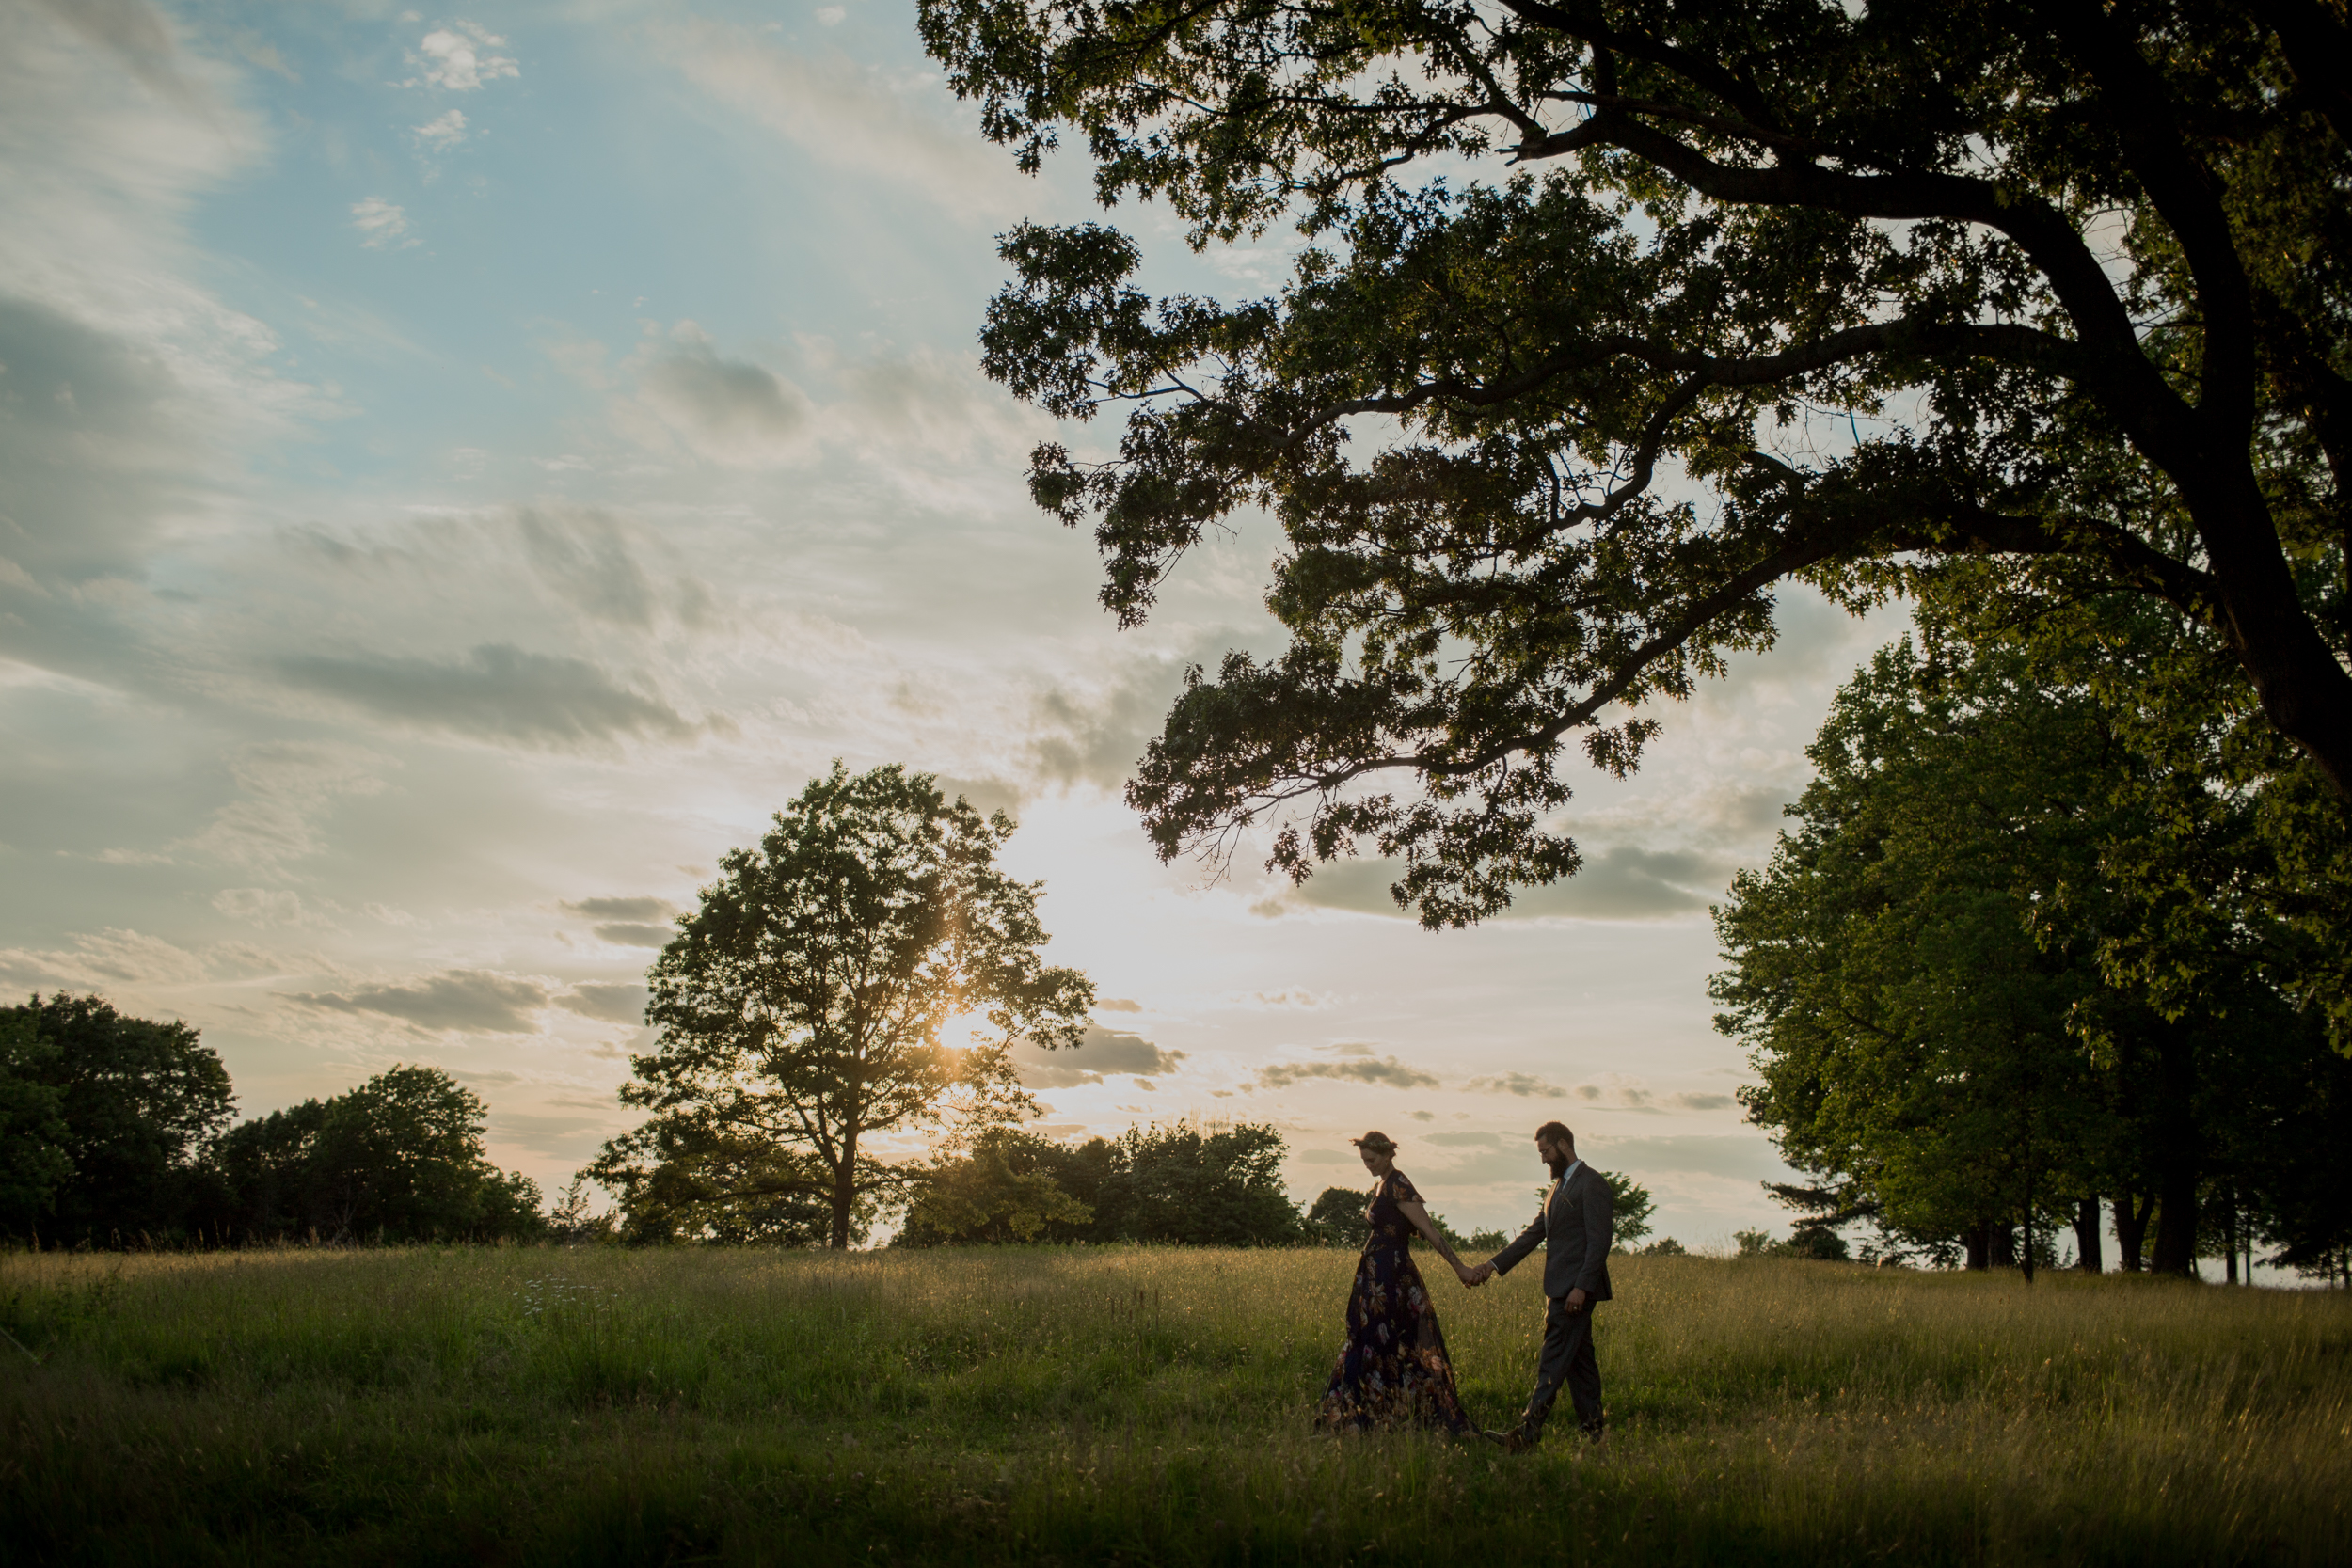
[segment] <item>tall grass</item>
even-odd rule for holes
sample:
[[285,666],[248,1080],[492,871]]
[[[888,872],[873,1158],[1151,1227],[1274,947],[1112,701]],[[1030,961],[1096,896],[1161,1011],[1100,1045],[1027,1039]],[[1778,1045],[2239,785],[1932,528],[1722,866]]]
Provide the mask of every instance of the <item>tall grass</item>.
[[[1411,1433],[1318,1438],[1307,1421],[1336,1349],[1351,1257],[1336,1253],[1042,1248],[833,1256],[738,1251],[417,1250],[0,1259],[0,1323],[42,1362],[0,1344],[0,1561],[663,1562],[1326,1562],[1480,1557],[1582,1562],[2345,1562],[2352,1555],[2352,1303],[2341,1294],[2230,1291],[2131,1278],[1938,1276],[1776,1259],[1623,1259],[1597,1332],[1613,1435],[1605,1456],[1581,1451],[1566,1418],[1531,1457]],[[1441,1314],[1472,1415],[1507,1425],[1524,1397],[1540,1333],[1540,1300],[1530,1272],[1471,1292],[1439,1282]]]

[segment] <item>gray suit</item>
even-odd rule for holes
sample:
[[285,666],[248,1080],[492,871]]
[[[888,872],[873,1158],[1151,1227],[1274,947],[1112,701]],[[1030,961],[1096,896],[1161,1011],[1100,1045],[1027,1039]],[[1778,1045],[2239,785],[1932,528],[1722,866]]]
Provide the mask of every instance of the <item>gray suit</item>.
[[[1548,1197],[1531,1226],[1491,1260],[1499,1274],[1506,1274],[1542,1241],[1546,1247],[1544,1288],[1547,1298],[1546,1331],[1535,1383],[1520,1425],[1530,1439],[1538,1436],[1561,1386],[1567,1386],[1581,1430],[1597,1437],[1603,1427],[1601,1386],[1592,1341],[1593,1305],[1613,1298],[1606,1261],[1613,1227],[1613,1196],[1606,1181],[1588,1165],[1580,1164]],[[1571,1310],[1565,1298],[1572,1290],[1583,1290],[1586,1299],[1581,1310]]]

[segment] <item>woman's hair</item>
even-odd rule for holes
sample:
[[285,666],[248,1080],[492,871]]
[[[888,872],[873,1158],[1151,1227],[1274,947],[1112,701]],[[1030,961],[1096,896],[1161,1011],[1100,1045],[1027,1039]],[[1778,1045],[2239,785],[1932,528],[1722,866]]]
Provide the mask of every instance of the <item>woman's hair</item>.
[[1375,1130],[1350,1141],[1356,1146],[1378,1153],[1393,1154],[1399,1146],[1384,1132]]

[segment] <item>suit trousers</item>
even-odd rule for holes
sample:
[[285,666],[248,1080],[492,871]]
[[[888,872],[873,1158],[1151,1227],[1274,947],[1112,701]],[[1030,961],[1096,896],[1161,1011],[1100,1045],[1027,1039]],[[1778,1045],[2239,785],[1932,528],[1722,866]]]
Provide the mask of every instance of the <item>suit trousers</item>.
[[1581,1310],[1570,1310],[1565,1298],[1549,1298],[1535,1384],[1521,1421],[1531,1437],[1539,1434],[1563,1384],[1567,1387],[1580,1427],[1587,1435],[1598,1435],[1603,1429],[1602,1387],[1593,1343],[1593,1321],[1596,1303],[1588,1301]]

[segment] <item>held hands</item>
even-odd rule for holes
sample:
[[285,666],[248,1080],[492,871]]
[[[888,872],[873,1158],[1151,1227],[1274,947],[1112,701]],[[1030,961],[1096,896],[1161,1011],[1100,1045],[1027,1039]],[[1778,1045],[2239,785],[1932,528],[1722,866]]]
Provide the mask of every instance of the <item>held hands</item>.
[[1457,1275],[1465,1286],[1473,1288],[1480,1285],[1495,1275],[1496,1271],[1491,1261],[1471,1267],[1456,1263]]

